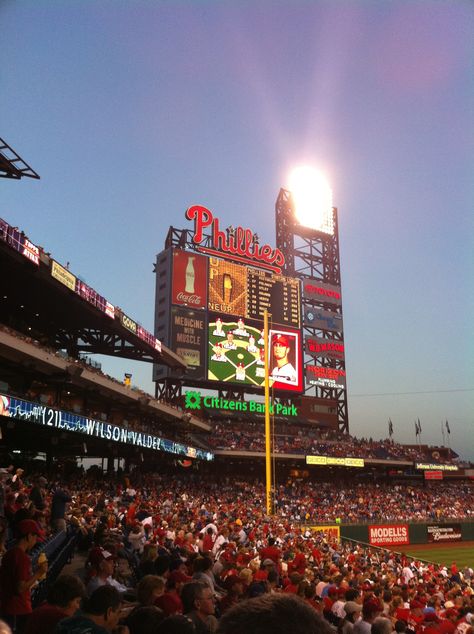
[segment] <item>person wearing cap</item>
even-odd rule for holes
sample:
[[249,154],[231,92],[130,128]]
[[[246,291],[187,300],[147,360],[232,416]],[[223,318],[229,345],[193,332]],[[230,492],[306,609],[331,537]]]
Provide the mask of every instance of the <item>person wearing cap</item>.
[[223,331],[222,324],[223,323],[221,318],[217,318],[215,324],[216,327],[213,332],[213,336],[225,337],[225,332]]
[[254,354],[258,352],[258,349],[256,345],[255,344],[255,337],[251,334],[250,333],[249,340],[247,347],[247,351]]
[[234,334],[232,330],[229,330],[226,335],[226,340],[223,344],[223,348],[231,350],[235,350],[238,348],[237,347],[234,341]]
[[290,383],[297,383],[297,372],[289,360],[290,346],[289,336],[282,334],[275,334],[272,339],[272,343],[273,359],[276,364],[272,370],[271,375],[274,380]]
[[18,523],[17,528],[18,539],[14,547],[7,551],[2,560],[0,571],[0,596],[2,616],[18,634],[23,632],[27,620],[32,611],[31,590],[34,584],[46,574],[48,566],[47,561],[38,565],[33,574],[31,559],[28,554],[37,544],[38,539],[43,539],[43,534],[36,522],[30,519],[24,519]]
[[115,570],[115,559],[112,553],[101,548],[96,549],[90,554],[89,559],[94,567],[97,571],[97,575],[92,578],[87,585],[87,593],[90,597],[96,589],[106,585],[114,587],[119,592],[123,594],[129,589],[112,577]]
[[355,634],[371,634],[372,625],[376,618],[382,614],[382,607],[379,601],[373,598],[364,602],[362,606],[362,619],[358,620],[354,625],[353,632]]
[[212,362],[213,361],[222,362],[227,362],[227,358],[224,352],[223,345],[223,344],[219,342],[215,345],[213,349],[214,353],[211,357]]
[[359,618],[361,614],[362,606],[354,601],[345,601],[343,608],[345,615],[342,621],[338,627],[338,631],[342,634],[352,634],[354,625]]
[[249,337],[249,333],[246,331],[244,322],[242,318],[239,318],[237,324],[237,329],[234,330],[234,334],[245,337]]

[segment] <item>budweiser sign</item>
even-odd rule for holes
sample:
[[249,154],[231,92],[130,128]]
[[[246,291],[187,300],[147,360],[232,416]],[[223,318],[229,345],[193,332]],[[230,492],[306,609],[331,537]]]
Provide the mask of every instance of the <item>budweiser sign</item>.
[[281,273],[285,260],[283,253],[277,248],[272,248],[269,244],[259,245],[258,236],[249,229],[241,227],[230,227],[225,230],[220,229],[219,219],[215,217],[209,209],[200,205],[194,205],[187,210],[185,215],[188,220],[194,221],[194,231],[193,242],[197,245],[201,245],[205,238],[204,230],[211,229],[211,239],[210,246],[196,246],[197,250],[208,255],[218,256],[245,263],[251,263],[258,267],[270,270],[277,273]]

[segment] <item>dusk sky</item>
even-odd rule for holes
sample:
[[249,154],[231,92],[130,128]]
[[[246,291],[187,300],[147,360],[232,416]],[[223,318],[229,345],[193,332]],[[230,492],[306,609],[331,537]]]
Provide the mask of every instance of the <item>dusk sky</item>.
[[[350,432],[357,436],[386,438],[388,418],[393,421],[395,441],[415,442],[414,421],[420,418],[423,442],[441,444],[441,424],[449,420],[451,447],[465,458],[474,459],[474,8],[472,1],[253,1],[0,0],[2,59],[0,74],[0,134],[40,175],[42,180],[0,181],[0,216],[16,226],[108,299],[153,332],[154,308],[153,259],[162,249],[169,226],[192,229],[183,212],[192,204],[204,204],[220,218],[222,226],[248,226],[266,242],[275,245],[274,203],[293,166],[308,162],[328,174],[339,215],[343,303]],[[103,359],[103,370],[122,379],[124,370],[133,372],[133,382],[152,393],[151,366]]]

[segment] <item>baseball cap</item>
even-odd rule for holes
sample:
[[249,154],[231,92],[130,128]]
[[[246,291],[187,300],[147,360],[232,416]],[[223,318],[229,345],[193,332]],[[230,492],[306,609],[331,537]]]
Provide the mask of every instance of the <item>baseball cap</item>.
[[276,563],[272,560],[268,558],[264,560],[262,564],[263,566],[267,566],[269,565],[274,566],[275,564]]
[[274,345],[279,344],[288,347],[289,343],[289,339],[286,335],[278,334],[273,336],[272,343]]
[[17,528],[18,533],[22,536],[25,536],[29,534],[33,534],[42,540],[44,539],[44,531],[39,528],[38,524],[34,520],[28,519],[24,519],[19,522]]
[[91,552],[89,556],[89,561],[93,566],[97,566],[103,561],[111,559],[114,559],[114,555],[108,551],[107,551],[102,548],[98,547],[99,548],[94,548]]
[[362,606],[353,601],[349,601],[345,603],[343,608],[347,615],[353,614],[353,613],[362,611]]

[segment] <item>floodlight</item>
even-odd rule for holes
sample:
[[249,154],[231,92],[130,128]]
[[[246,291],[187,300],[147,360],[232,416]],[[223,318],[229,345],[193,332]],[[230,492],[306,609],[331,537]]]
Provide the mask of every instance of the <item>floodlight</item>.
[[303,226],[332,235],[334,234],[334,217],[332,199],[332,191],[327,180],[323,174],[317,170],[309,166],[301,166],[294,169],[290,175],[288,188],[292,195],[296,219]]

